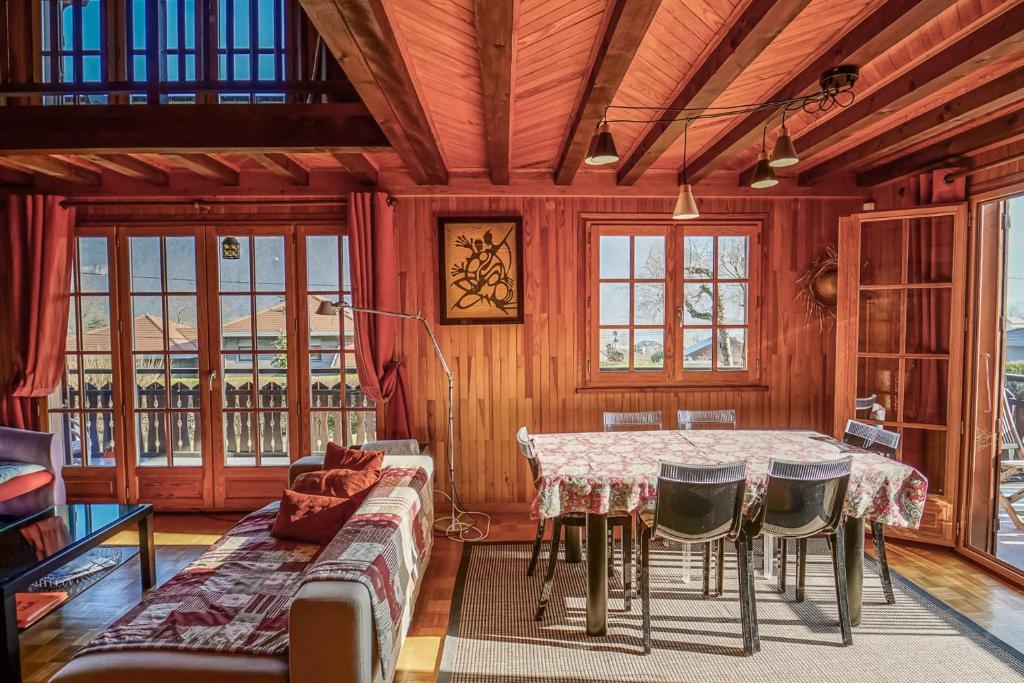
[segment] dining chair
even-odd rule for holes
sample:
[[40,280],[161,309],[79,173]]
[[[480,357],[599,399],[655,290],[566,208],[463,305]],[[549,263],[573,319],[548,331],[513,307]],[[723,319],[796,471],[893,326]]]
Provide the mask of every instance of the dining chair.
[[683,430],[720,428],[735,429],[736,425],[736,411],[732,409],[712,410],[689,410],[681,409],[676,412],[678,429]]
[[661,411],[643,411],[641,412],[603,412],[603,419],[604,431],[608,432],[615,431],[635,431],[658,430],[663,429],[663,420]]
[[[805,586],[807,552],[807,538],[824,535],[831,550],[836,588],[836,595],[843,646],[852,645],[852,632],[850,620],[845,561],[845,544],[843,522],[843,512],[853,458],[849,456],[839,459],[811,462],[796,462],[773,459],[769,461],[769,468],[764,498],[753,505],[745,524],[745,532],[750,539],[762,534],[771,534],[785,542],[789,539],[796,539],[798,548],[797,601],[803,601]],[[755,644],[758,640],[756,619],[753,625]]]
[[750,656],[760,649],[756,637],[756,610],[753,569],[750,561],[752,547],[743,527],[743,507],[746,479],[746,462],[722,465],[690,466],[662,462],[659,469],[655,510],[639,514],[640,554],[637,573],[642,603],[642,637],[644,654],[651,653],[650,580],[650,540],[652,536],[687,543],[692,542],[717,545],[719,556],[717,583],[718,594],[722,593],[724,548],[725,540],[734,541],[737,555],[743,646],[744,654]]
[[1011,401],[1015,398],[1008,389],[1004,389],[1000,417],[1001,450],[998,491],[1000,504],[1016,528],[1024,531],[1024,519],[1014,506],[1017,501],[1024,497],[1024,488],[1008,495],[1002,490],[1002,484],[1016,480],[1024,473],[1024,443],[1017,428]]
[[857,417],[866,418],[870,418],[877,398],[877,394],[872,394],[865,397],[857,397],[855,400],[855,413]]
[[[554,578],[562,532],[567,527],[577,527],[584,528],[586,524],[586,515],[582,513],[570,513],[555,517],[553,521],[553,531],[546,573],[540,600],[535,616],[538,621],[542,619],[549,600]],[[527,460],[530,466],[532,479],[536,482],[540,475],[535,452],[527,429],[524,425],[516,432],[516,441],[521,453]],[[623,578],[624,606],[628,611],[631,607],[631,600],[633,591],[631,553],[624,553],[622,568]],[[542,517],[538,522],[536,534],[526,575],[533,576],[538,560],[547,520]],[[608,515],[608,527],[619,526],[623,529],[624,548],[627,544],[632,545],[632,515]],[[609,572],[613,562],[609,552]]]

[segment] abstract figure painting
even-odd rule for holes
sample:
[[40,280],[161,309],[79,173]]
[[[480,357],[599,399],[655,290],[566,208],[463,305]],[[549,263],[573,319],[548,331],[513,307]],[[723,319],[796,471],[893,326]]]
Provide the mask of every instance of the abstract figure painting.
[[522,242],[522,217],[438,217],[441,312],[441,324],[523,323]]

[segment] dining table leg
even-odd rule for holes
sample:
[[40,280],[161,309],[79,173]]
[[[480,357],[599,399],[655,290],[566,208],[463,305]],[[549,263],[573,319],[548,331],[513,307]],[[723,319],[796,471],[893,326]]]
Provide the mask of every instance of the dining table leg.
[[851,626],[860,625],[862,608],[865,524],[863,517],[847,517],[844,530],[845,540],[845,565],[847,580],[847,589]]
[[576,564],[583,560],[582,539],[582,528],[577,526],[565,526],[565,562]]
[[586,525],[587,585],[586,612],[587,630],[588,636],[605,636],[607,632],[607,600],[608,596],[607,539],[608,520],[606,515],[588,513]]

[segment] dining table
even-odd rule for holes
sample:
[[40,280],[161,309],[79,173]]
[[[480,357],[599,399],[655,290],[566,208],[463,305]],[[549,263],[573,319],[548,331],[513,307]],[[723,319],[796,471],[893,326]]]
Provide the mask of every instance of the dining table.
[[[630,514],[655,509],[659,463],[666,462],[694,465],[728,464],[743,461],[747,463],[745,510],[764,496],[770,460],[819,461],[854,455],[844,511],[846,548],[845,553],[851,623],[858,626],[861,617],[865,523],[878,521],[889,526],[911,529],[919,527],[927,494],[927,478],[911,466],[810,430],[660,430],[537,434],[530,436],[538,468],[537,492],[530,514],[538,520],[574,513],[586,513],[586,629],[589,636],[604,636],[607,632],[608,556],[608,515]],[[566,560],[573,563],[584,560],[579,527],[566,540]],[[773,555],[766,538],[765,565],[770,567]]]

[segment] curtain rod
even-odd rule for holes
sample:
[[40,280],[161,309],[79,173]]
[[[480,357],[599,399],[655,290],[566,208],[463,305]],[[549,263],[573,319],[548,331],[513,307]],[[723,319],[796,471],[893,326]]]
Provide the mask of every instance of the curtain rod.
[[[263,206],[335,206],[347,204],[347,197],[325,198],[266,199],[252,198],[224,199],[211,199],[195,198],[136,200],[128,199],[79,197],[62,200],[60,204],[64,208],[75,206],[130,206],[134,207],[147,206],[191,206],[197,210],[215,206],[224,206],[257,204]],[[399,202],[393,196],[389,196],[387,201],[390,206],[394,206]]]

